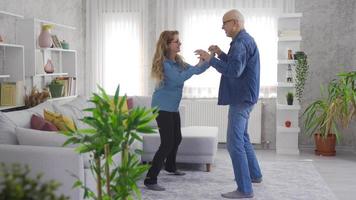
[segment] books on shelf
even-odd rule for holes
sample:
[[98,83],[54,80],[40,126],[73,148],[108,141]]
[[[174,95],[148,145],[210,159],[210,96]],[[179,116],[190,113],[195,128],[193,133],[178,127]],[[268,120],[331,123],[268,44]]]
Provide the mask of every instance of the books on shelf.
[[4,82],[2,84],[1,82],[0,93],[1,93],[0,104],[2,106],[15,106],[16,104],[16,83]]
[[58,80],[56,81],[62,83],[64,87],[63,88],[63,92],[62,96],[71,96],[76,95],[76,77],[69,77],[65,76],[67,77],[57,77],[54,79]]

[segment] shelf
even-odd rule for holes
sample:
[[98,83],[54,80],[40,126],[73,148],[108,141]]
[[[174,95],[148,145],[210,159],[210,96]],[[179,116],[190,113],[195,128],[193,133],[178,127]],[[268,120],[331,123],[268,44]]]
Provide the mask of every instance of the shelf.
[[14,108],[21,107],[25,106],[26,105],[17,105],[13,106],[0,106],[0,110],[5,110]]
[[278,42],[297,42],[302,40],[302,37],[300,36],[292,36],[288,37],[280,37],[278,38]]
[[296,133],[300,132],[300,128],[298,127],[289,127],[289,128],[282,126],[277,126],[277,132],[280,133],[282,132],[287,133]]
[[289,87],[294,88],[295,86],[295,84],[294,83],[282,82],[278,82],[277,85],[277,87],[284,87],[291,88]]
[[34,76],[39,77],[54,76],[68,76],[68,73],[51,73],[49,74],[37,74]]
[[72,96],[68,96],[53,98],[46,100],[49,101],[55,101],[66,100],[70,99],[75,98],[78,96],[76,95],[70,95]]
[[300,105],[291,105],[281,104],[277,104],[277,110],[300,110],[301,106],[300,108]]
[[73,52],[73,53],[77,51],[69,49],[54,48],[41,48],[36,50],[46,51],[50,51],[65,52]]
[[4,43],[0,43],[0,46],[9,47],[21,48],[25,48],[24,47],[23,45],[11,44]]
[[304,15],[301,13],[284,13],[280,15],[279,18],[281,19],[296,18],[300,18]]
[[23,19],[24,17],[25,16],[21,15],[9,12],[5,11],[1,11],[0,9],[0,14],[6,15],[14,17],[21,18]]
[[287,59],[283,60],[278,60],[278,64],[296,64],[296,60],[290,60]]
[[10,75],[0,75],[0,78],[10,78]]
[[54,25],[58,27],[67,28],[67,29],[76,30],[76,27],[68,25],[61,24],[49,21],[36,18],[34,20],[37,22],[41,23]]

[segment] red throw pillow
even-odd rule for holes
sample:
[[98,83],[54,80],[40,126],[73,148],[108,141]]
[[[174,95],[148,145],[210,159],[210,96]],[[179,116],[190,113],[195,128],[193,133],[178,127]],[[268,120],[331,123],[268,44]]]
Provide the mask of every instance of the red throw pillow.
[[41,130],[48,131],[58,131],[58,129],[51,123],[45,120],[43,117],[39,116],[33,114],[31,118],[31,129]]
[[129,110],[131,110],[133,107],[133,98],[129,97],[127,99],[127,105]]

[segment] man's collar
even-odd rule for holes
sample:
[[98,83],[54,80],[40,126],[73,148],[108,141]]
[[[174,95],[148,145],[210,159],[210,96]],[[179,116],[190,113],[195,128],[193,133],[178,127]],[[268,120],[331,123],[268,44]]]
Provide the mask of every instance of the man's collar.
[[246,30],[245,29],[241,29],[237,34],[232,40],[233,41],[237,40],[237,37],[238,39],[241,35],[241,34],[246,32]]

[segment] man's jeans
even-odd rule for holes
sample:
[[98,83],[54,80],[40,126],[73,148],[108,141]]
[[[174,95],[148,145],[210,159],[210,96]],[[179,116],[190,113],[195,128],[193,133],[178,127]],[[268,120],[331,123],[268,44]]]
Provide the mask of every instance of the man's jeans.
[[261,171],[257,160],[255,154],[252,144],[250,142],[249,136],[247,132],[248,126],[249,115],[254,105],[248,104],[239,104],[237,105],[230,105],[229,108],[228,120],[227,141],[227,148],[229,153],[232,160],[233,167],[236,181],[239,191],[245,194],[251,194],[253,191],[252,186],[251,179],[257,179],[262,177]]

